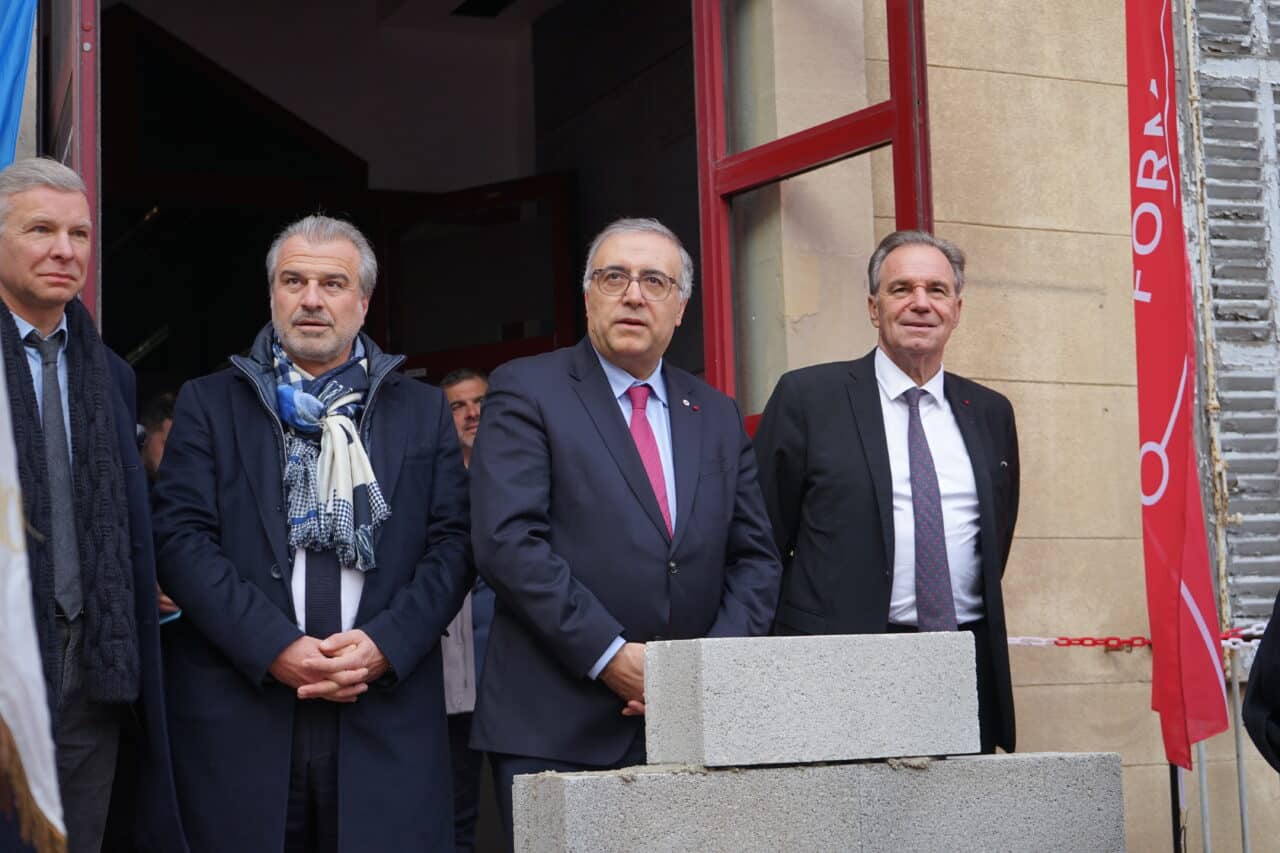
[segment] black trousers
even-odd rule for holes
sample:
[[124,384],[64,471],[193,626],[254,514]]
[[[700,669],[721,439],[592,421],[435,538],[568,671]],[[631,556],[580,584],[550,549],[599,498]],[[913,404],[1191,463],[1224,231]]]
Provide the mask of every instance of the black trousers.
[[481,781],[485,753],[469,748],[472,716],[471,712],[448,715],[454,806],[455,853],[471,853],[475,849]]
[[62,679],[58,690],[59,716],[55,737],[57,768],[69,853],[98,853],[102,848],[118,755],[123,706],[92,701],[84,694],[81,662],[84,618],[69,620],[59,612],[57,616],[58,637],[62,654]]
[[284,851],[288,853],[338,853],[338,781],[337,777],[339,705],[323,699],[296,700]]
[[[989,650],[989,630],[985,618],[974,622],[959,624],[958,630],[973,633],[976,646],[976,677],[979,705],[980,745],[982,754],[991,754],[995,752],[996,736],[999,729],[1000,715],[999,702],[995,692],[994,667]],[[887,627],[887,633],[918,633],[918,627],[891,623]]]
[[513,824],[513,780],[516,775],[534,774],[548,771],[561,772],[572,772],[606,770],[642,765],[646,762],[645,742],[643,729],[637,735],[625,754],[617,762],[601,766],[589,765],[539,758],[489,752],[508,851],[514,849]]

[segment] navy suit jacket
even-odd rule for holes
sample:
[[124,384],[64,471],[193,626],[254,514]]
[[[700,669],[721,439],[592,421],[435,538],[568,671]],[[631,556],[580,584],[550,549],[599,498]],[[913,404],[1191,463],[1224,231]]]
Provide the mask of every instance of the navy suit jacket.
[[[894,535],[891,473],[873,351],[863,358],[802,368],[783,375],[766,405],[755,437],[761,464],[761,484],[785,570],[775,629],[780,634],[882,633],[887,629],[893,573]],[[976,653],[989,656],[995,684],[982,706],[999,710],[1000,719],[993,729],[998,744],[1011,753],[1015,745],[1015,725],[1001,581],[1011,545],[1018,510],[1020,477],[1017,435],[1012,407],[1004,396],[975,382],[947,372],[944,387],[973,468],[978,497],[981,580],[989,645]]]
[[642,726],[642,718],[621,716],[622,700],[588,672],[617,636],[629,641],[760,635],[769,631],[781,572],[756,478],[755,458],[734,402],[686,372],[664,364],[669,403],[677,504],[675,534],[670,536],[628,427],[591,344],[585,338],[578,346],[508,363],[492,374],[471,463],[473,545],[478,571],[497,591],[498,601],[474,715],[472,745],[477,749],[591,765],[611,765],[623,756]]
[[[260,335],[252,359],[234,358],[235,367],[188,383],[180,392],[155,491],[155,523],[162,588],[183,608],[183,617],[165,628],[168,703],[179,804],[192,851],[279,851],[284,840],[296,691],[271,679],[268,669],[280,652],[300,635],[289,584],[292,570],[284,505],[282,436],[272,407],[276,388],[268,341]],[[403,359],[383,354],[366,338],[371,384],[360,426],[376,477],[392,512],[375,534],[376,567],[367,573],[355,620],[390,662],[393,673],[339,711],[339,850],[444,850],[453,844],[452,802],[439,638],[460,605],[473,577],[468,555],[466,474],[444,393],[392,371]]]
[[1280,771],[1280,596],[1278,599],[1252,665],[1242,712],[1247,730],[1260,753],[1275,770]]

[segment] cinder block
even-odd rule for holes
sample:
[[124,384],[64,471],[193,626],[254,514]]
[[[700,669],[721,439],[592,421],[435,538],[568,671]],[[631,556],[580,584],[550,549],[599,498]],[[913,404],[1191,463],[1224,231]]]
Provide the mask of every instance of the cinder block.
[[515,850],[527,853],[654,851],[738,852],[748,850],[956,853],[1007,851],[1106,853],[1125,850],[1121,764],[1119,755],[1046,753],[916,760],[917,768],[900,761],[743,769],[711,769],[682,766],[651,766],[596,773],[545,774],[515,777],[514,793]]
[[980,751],[974,637],[968,632],[941,633],[709,639],[647,643],[645,652],[646,756],[653,764],[687,764],[713,767],[801,763],[921,755],[956,755]]

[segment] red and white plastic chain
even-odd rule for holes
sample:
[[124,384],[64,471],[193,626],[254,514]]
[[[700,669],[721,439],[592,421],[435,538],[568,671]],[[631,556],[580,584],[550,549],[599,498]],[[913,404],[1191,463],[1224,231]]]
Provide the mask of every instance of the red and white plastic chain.
[[[1151,647],[1153,641],[1143,636],[1122,637],[1118,636],[1108,636],[1094,637],[1090,636],[1076,637],[1060,636],[1055,638],[1045,637],[1027,637],[1016,636],[1007,638],[1010,646],[1100,647],[1108,651],[1131,651],[1137,648]],[[1238,650],[1251,647],[1256,648],[1267,623],[1257,623],[1225,630],[1219,635],[1223,648]]]

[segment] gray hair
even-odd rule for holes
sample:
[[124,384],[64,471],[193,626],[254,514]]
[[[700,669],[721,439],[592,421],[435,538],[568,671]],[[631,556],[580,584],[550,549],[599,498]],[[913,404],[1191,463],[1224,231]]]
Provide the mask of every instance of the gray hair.
[[944,255],[952,268],[957,295],[962,291],[964,280],[965,255],[955,244],[926,232],[918,230],[900,230],[890,234],[881,241],[872,255],[868,265],[868,275],[869,291],[873,297],[878,293],[880,283],[879,279],[882,266],[888,255],[897,248],[910,245],[924,245],[936,249]]
[[626,233],[653,233],[670,240],[678,249],[681,262],[681,267],[678,283],[681,299],[686,301],[690,298],[693,287],[693,261],[680,240],[672,230],[654,218],[621,218],[611,223],[594,238],[587,252],[583,281],[583,291],[588,292],[591,282],[592,262],[601,245],[610,237]]
[[42,187],[64,192],[77,192],[86,195],[86,187],[82,179],[75,171],[56,160],[45,157],[18,159],[0,171],[0,231],[10,211],[10,198],[15,194]]
[[355,246],[360,257],[358,271],[361,292],[366,298],[372,295],[377,280],[377,259],[370,243],[358,228],[347,221],[322,215],[311,215],[290,224],[279,233],[272,243],[266,257],[269,288],[273,284],[282,245],[290,238],[298,236],[313,244],[320,244],[343,240],[350,242]]

